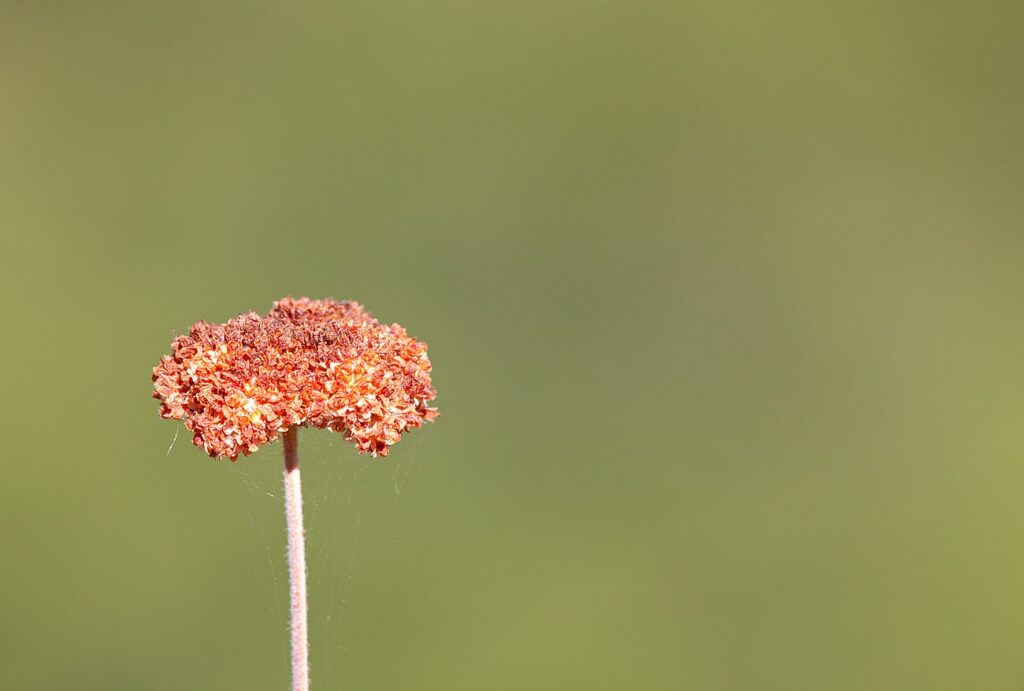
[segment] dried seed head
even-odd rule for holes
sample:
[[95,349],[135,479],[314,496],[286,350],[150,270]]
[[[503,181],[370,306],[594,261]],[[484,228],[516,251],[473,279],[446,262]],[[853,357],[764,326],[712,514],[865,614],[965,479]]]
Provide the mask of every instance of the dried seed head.
[[399,325],[383,326],[355,302],[284,298],[265,316],[250,311],[223,324],[194,323],[188,336],[180,336],[172,343],[172,354],[164,356],[153,371],[154,397],[161,401],[160,416],[182,420],[194,434],[193,442],[212,456],[236,459],[275,439],[292,426],[307,424],[340,432],[363,453],[384,456],[402,434],[435,418],[438,412],[427,404],[437,396],[431,382],[427,345],[414,339]]

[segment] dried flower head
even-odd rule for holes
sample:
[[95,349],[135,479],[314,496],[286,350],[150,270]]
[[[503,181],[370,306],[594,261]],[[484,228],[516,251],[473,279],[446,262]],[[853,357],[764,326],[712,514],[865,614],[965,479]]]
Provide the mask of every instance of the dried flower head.
[[182,420],[194,434],[193,442],[212,456],[236,459],[240,453],[246,456],[294,426],[309,425],[341,432],[360,452],[384,456],[402,434],[435,418],[438,412],[427,404],[437,396],[431,382],[427,345],[411,337],[400,325],[383,326],[358,303],[286,298],[277,302],[267,316],[249,312],[222,324],[194,323],[188,336],[179,336],[172,344],[172,354],[164,356],[153,371],[154,397],[161,401],[160,416]]

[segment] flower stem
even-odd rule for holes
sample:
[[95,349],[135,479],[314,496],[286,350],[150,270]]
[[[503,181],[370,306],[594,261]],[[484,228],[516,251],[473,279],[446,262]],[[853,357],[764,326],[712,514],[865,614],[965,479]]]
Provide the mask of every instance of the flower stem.
[[285,510],[286,516],[291,614],[291,647],[292,691],[308,691],[309,685],[307,599],[305,554],[301,486],[298,452],[298,427],[291,427],[283,436],[285,470],[284,477]]

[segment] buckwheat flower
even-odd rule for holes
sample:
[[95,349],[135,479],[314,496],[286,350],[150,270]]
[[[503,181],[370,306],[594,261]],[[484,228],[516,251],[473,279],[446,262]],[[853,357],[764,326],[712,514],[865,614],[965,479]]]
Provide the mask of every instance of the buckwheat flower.
[[341,433],[362,453],[384,457],[402,435],[435,418],[438,412],[428,404],[436,397],[426,345],[409,336],[399,324],[382,325],[357,302],[284,298],[265,316],[250,311],[223,324],[195,323],[187,336],[175,338],[170,355],[165,355],[153,371],[154,395],[160,402],[161,417],[181,420],[193,434],[193,443],[214,457],[237,459],[282,436],[286,468],[284,474],[291,609],[292,691],[309,690],[306,579],[300,476],[298,465],[298,429],[306,425]]
[[183,420],[193,435],[193,442],[212,456],[236,459],[275,439],[294,426],[309,425],[342,433],[362,453],[383,457],[402,434],[436,417],[436,410],[428,405],[437,395],[432,386],[426,345],[409,336],[400,325],[383,326],[357,303],[284,298],[266,316],[250,312],[222,324],[195,323],[187,336],[178,337],[154,371],[154,397],[161,401],[161,417]]

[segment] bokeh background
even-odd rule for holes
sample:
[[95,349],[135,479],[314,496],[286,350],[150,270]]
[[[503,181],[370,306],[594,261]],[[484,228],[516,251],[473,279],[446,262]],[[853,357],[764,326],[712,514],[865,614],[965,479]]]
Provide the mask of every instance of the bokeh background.
[[595,2],[296,2],[4,2],[0,7],[0,217],[3,311],[0,345],[0,688],[14,690],[274,690],[288,687],[287,618],[279,446],[233,464],[205,458],[178,424],[158,419],[149,374],[174,337],[198,319],[221,321],[286,295],[356,299],[430,344],[442,418],[404,440],[386,461],[361,458],[335,434],[313,431],[302,438],[308,513],[314,689],[379,690],[1024,690],[1024,223],[1024,11],[1019,3]]

